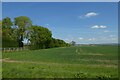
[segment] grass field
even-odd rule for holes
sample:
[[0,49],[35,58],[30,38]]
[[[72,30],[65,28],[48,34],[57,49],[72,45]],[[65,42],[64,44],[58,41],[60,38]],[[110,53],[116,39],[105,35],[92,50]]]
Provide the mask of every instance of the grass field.
[[109,78],[117,78],[118,76],[118,54],[118,50],[117,46],[79,46],[77,47],[67,47],[48,49],[37,50],[31,51],[30,50],[15,52],[7,52],[3,53],[3,78],[86,78],[104,78],[102,77]]

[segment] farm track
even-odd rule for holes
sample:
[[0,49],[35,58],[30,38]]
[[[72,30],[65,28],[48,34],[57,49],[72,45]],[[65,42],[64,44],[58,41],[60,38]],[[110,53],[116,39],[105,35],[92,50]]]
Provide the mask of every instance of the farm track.
[[[60,63],[46,62],[40,62],[26,61],[20,61],[7,59],[2,59],[2,62],[15,63],[26,63],[37,64],[41,64],[50,65],[54,65],[58,66],[61,65],[59,66],[64,65]],[[95,65],[91,64],[93,65],[86,65],[84,66],[97,67],[102,67],[100,66],[105,67],[110,67],[117,68],[117,65],[110,65],[112,64],[108,65],[106,65],[100,64],[102,65],[93,64]],[[70,65],[68,66],[74,65],[72,64],[71,64],[65,63],[67,64],[63,64],[67,66]],[[74,64],[76,66],[80,66],[82,64]],[[82,59],[81,58],[81,60],[82,60]]]
[[[78,54],[79,54],[83,55],[80,53],[82,53],[86,52],[82,49],[80,48],[78,48],[74,51]],[[87,53],[87,55],[94,55],[92,56],[96,55],[100,56],[104,56],[104,54],[99,53],[95,54],[97,53]]]
[[75,51],[75,53],[79,54],[78,55],[84,51],[80,48],[77,48]]

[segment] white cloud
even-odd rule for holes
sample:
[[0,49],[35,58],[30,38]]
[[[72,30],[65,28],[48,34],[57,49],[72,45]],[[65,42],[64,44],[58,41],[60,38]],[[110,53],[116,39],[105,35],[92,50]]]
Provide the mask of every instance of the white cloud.
[[118,38],[117,35],[105,35],[107,36],[102,35],[101,36],[91,37],[80,37],[72,39],[67,38],[69,39],[64,39],[65,41],[69,43],[69,42],[74,41],[77,43],[82,44],[88,44],[101,43],[117,43],[118,42]]
[[71,40],[66,38],[65,40],[64,38],[65,42],[70,43],[71,41]]
[[85,39],[81,37],[77,39],[82,40]]
[[116,36],[115,38],[111,38],[111,40],[118,40],[118,38]]
[[97,38],[90,38],[87,40],[92,41],[93,41]]
[[90,17],[97,16],[99,14],[94,12],[90,12],[88,13],[84,16],[89,18]]
[[117,35],[109,35],[109,37],[117,37]]
[[51,26],[49,24],[45,24],[46,27]]
[[97,28],[95,29],[103,28],[101,29],[106,28],[107,28],[107,26],[101,25],[95,25],[90,28]]
[[79,16],[80,19],[81,17],[81,19],[93,17],[98,15],[99,14],[94,12],[90,12],[88,13],[87,13],[83,15]]
[[97,39],[93,37],[94,38],[86,38],[80,37],[79,36],[78,41],[93,41]]
[[107,26],[106,26],[101,25],[101,26],[98,27],[102,28],[107,28]]
[[99,28],[99,26],[97,25],[93,26],[90,28]]
[[109,42],[107,43],[117,42],[118,41],[118,37],[114,35],[111,35],[107,36],[102,36],[98,37],[97,41],[98,39],[99,43],[100,41],[103,42],[107,42],[105,43]]

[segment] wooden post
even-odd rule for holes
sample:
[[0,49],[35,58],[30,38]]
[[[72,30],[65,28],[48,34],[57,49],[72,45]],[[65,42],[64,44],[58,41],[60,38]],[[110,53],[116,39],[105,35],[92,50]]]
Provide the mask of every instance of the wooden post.
[[5,53],[5,49],[4,47],[4,51]]
[[8,52],[12,51],[11,50],[11,48],[9,48]]

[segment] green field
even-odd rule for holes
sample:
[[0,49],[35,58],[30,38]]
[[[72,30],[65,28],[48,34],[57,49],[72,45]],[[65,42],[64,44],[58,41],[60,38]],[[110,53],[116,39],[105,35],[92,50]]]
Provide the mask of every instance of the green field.
[[118,76],[118,54],[118,50],[117,46],[79,46],[77,47],[69,47],[55,48],[49,49],[33,50],[35,51],[30,50],[14,52],[4,52],[3,55],[3,78],[101,78],[99,77],[104,78],[102,77],[109,78],[117,78]]

